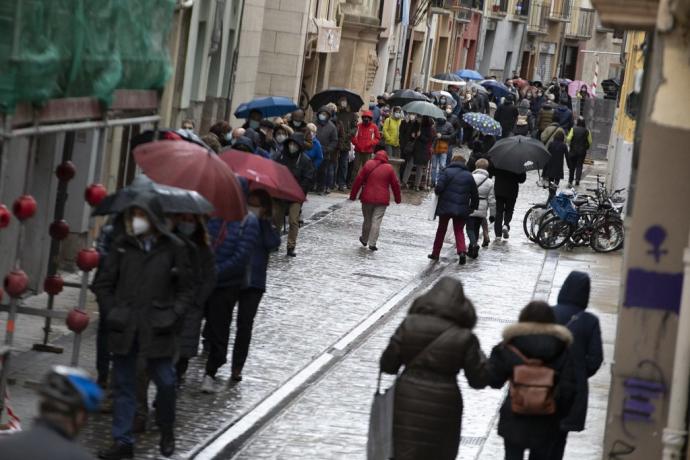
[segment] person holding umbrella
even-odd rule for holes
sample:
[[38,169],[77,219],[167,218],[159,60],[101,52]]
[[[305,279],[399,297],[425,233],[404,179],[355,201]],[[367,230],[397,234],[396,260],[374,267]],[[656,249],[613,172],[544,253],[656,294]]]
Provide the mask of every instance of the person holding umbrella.
[[[304,134],[296,133],[284,142],[283,153],[275,160],[279,163],[287,167],[301,187],[306,196],[313,182],[314,176],[314,167],[311,161],[304,152],[305,146]],[[287,212],[289,225],[287,245],[287,257],[296,257],[295,251],[299,229],[299,219],[302,206],[300,202],[292,201],[276,200],[274,204],[273,220],[277,228],[282,229],[284,225],[284,218]]]
[[376,146],[380,140],[380,134],[376,125],[373,121],[373,113],[368,110],[363,112],[362,117],[362,122],[358,124],[356,133],[352,142],[355,148],[354,174],[358,174],[363,165],[369,160]]
[[321,166],[318,171],[318,177],[317,192],[329,194],[332,186],[333,188],[335,163],[338,155],[338,131],[336,125],[332,121],[331,110],[326,106],[322,106],[317,113],[317,131],[316,136],[319,140],[321,144],[323,156],[323,161]]

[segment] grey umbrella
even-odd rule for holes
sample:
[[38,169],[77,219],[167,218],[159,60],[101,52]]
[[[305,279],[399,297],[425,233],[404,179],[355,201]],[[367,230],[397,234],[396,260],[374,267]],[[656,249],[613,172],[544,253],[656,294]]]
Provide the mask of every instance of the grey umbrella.
[[495,168],[509,171],[518,174],[531,170],[542,168],[546,165],[551,156],[549,152],[541,142],[533,138],[525,136],[513,136],[498,140],[489,151],[487,155],[489,159]]
[[437,119],[441,118],[445,119],[446,117],[444,112],[440,108],[429,102],[421,101],[415,101],[407,104],[402,107],[404,111],[410,113],[414,113],[421,116],[426,116]]
[[403,106],[411,102],[416,101],[431,101],[428,97],[423,94],[410,89],[401,89],[403,90],[398,90],[392,93],[390,97],[386,100],[390,107],[397,106]]

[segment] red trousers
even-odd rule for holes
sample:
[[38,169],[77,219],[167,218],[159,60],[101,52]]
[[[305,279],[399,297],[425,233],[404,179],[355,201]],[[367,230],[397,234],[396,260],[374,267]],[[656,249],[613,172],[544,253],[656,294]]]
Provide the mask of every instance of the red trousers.
[[439,222],[433,246],[432,254],[435,256],[439,256],[448,226],[450,220],[452,219],[457,251],[458,254],[466,252],[466,248],[464,234],[465,221],[461,217],[444,215],[439,217]]

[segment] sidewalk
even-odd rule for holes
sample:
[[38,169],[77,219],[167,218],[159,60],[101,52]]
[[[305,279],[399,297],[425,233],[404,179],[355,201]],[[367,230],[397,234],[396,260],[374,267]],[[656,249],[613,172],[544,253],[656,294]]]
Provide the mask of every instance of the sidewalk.
[[[613,353],[621,259],[621,252],[607,255],[595,254],[588,247],[569,252],[545,252],[527,240],[518,225],[530,203],[544,193],[534,185],[537,176],[533,174],[522,188],[510,241],[492,244],[488,251],[482,251],[479,259],[463,267],[457,266],[455,258],[445,259],[444,274],[463,280],[467,296],[473,301],[479,316],[476,332],[486,354],[501,338],[501,332],[507,324],[516,321],[519,310],[532,298],[548,299],[554,304],[563,280],[572,269],[590,272],[593,281],[590,308],[601,320],[605,346],[605,363],[590,383],[590,400],[587,431],[571,435],[565,458],[575,460],[601,458],[610,373],[609,369]],[[364,459],[370,406],[378,372],[378,360],[392,333],[404,317],[409,304],[405,304],[366,340],[327,374],[315,383],[245,445],[235,458],[244,459],[292,459],[297,458]],[[460,379],[465,409],[459,459],[501,459],[503,455],[502,439],[496,433],[497,413],[504,396],[503,390],[471,390],[461,375]],[[583,187],[593,186],[596,171],[603,171],[602,163],[592,166]],[[388,378],[383,386],[388,386],[393,379]]]

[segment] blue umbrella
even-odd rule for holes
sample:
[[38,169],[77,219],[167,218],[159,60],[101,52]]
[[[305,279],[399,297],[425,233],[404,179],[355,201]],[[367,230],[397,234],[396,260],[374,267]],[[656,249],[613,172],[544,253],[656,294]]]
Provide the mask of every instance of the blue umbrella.
[[234,113],[235,117],[245,119],[249,117],[250,112],[256,110],[260,112],[264,118],[271,117],[281,116],[294,111],[300,108],[291,99],[284,97],[269,96],[255,99],[249,102],[241,104]]
[[486,135],[499,136],[502,134],[501,124],[488,115],[476,112],[470,112],[463,115],[463,120],[473,128]]
[[486,80],[479,83],[484,87],[491,90],[497,101],[501,98],[512,94],[507,86],[495,80]]
[[463,69],[455,72],[455,74],[464,79],[471,80],[482,80],[484,77],[478,72],[474,70],[468,69]]

